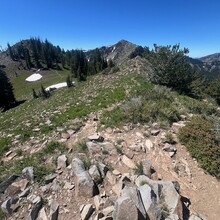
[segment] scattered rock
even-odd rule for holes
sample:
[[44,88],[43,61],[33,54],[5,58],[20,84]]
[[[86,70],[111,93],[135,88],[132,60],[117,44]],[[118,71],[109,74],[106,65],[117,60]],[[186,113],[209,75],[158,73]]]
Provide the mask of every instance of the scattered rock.
[[20,176],[17,175],[13,175],[11,176],[6,180],[1,183],[0,184],[0,193],[4,193],[7,188]]
[[136,167],[134,162],[126,156],[124,154],[122,157],[122,162],[127,166],[132,169],[134,169]]
[[93,179],[96,183],[101,183],[102,182],[102,178],[99,171],[97,166],[96,165],[92,165],[89,170],[89,173]]
[[83,220],[89,220],[89,219],[94,211],[95,210],[93,206],[91,205],[93,204],[86,204],[88,205],[84,205],[80,208],[81,218]]
[[20,189],[22,191],[24,191],[27,186],[29,183],[30,182],[26,179],[21,179],[18,181],[16,181],[11,184],[13,186]]
[[57,220],[58,219],[59,209],[59,204],[54,200],[53,199],[50,205],[50,212],[51,220]]
[[33,182],[34,180],[34,174],[33,167],[27,167],[22,170],[22,175],[28,179],[29,181]]
[[74,177],[75,181],[75,190],[76,196],[92,197],[98,194],[98,189],[91,177],[87,171],[85,171],[78,174]]
[[70,134],[68,133],[62,133],[61,136],[61,138],[65,139],[69,139],[70,138]]
[[66,168],[67,164],[67,159],[66,155],[62,155],[58,157],[57,162],[57,169],[64,168]]
[[147,139],[145,142],[146,149],[147,148],[150,152],[153,148],[153,144],[151,140]]
[[160,130],[151,130],[151,134],[154,136],[157,136],[160,132]]
[[178,150],[174,147],[176,146],[170,145],[172,144],[165,143],[164,147],[161,149],[167,152],[175,152]]
[[49,220],[46,214],[44,206],[39,212],[38,219],[41,220]]
[[45,184],[47,184],[53,182],[53,181],[57,176],[57,174],[49,174],[51,175],[47,175],[45,178]]
[[126,220],[138,220],[139,218],[138,214],[138,210],[136,206],[132,200],[129,197],[123,196],[121,197],[120,197],[116,200],[115,209],[113,213],[113,219],[116,220],[124,220],[126,215]]
[[103,142],[104,140],[104,138],[98,134],[95,134],[88,136],[88,138],[90,141]]
[[14,212],[19,206],[19,198],[10,198],[8,199],[2,203],[1,207],[2,211],[6,214],[12,214],[12,212]]
[[31,196],[33,197],[28,197],[29,199],[34,205],[29,214],[26,220],[36,220],[38,216],[38,214],[42,206],[42,198],[39,196]]

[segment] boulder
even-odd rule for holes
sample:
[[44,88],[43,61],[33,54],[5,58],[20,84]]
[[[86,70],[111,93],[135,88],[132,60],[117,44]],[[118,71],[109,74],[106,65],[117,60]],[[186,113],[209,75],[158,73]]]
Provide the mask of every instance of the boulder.
[[80,173],[74,176],[75,183],[75,190],[76,196],[93,197],[93,196],[98,194],[98,189],[91,177],[87,171],[85,171]]
[[0,193],[4,193],[7,188],[20,176],[16,175],[13,175],[11,176],[7,179],[7,180],[2,182],[1,184],[0,182]]
[[2,211],[6,214],[12,214],[12,212],[14,212],[19,206],[19,198],[10,198],[8,199],[2,203],[1,207]]
[[49,220],[46,214],[44,206],[39,212],[38,217],[39,220]]
[[72,161],[71,166],[74,176],[75,175],[79,174],[85,171],[85,167],[83,162],[78,158],[74,158]]
[[157,205],[156,203],[157,199],[156,195],[154,193],[151,188],[148,184],[141,185],[143,186],[138,187],[138,191],[139,191],[144,208],[146,212],[146,216],[150,219],[152,220],[156,220],[157,218],[157,214],[156,216],[157,211],[156,209]]
[[38,214],[42,206],[43,202],[42,203],[42,198],[39,196],[31,195],[33,196],[28,197],[28,200],[32,202],[34,204],[29,214],[26,219],[27,220],[36,220],[38,216]]
[[101,183],[102,182],[102,178],[99,171],[97,166],[96,165],[92,165],[89,170],[89,173],[93,179],[96,183]]
[[138,220],[140,219],[138,214],[138,210],[135,204],[129,197],[124,196],[117,198],[115,205],[115,209],[112,216],[114,220],[124,220],[126,215],[126,220]]
[[146,219],[146,213],[142,200],[141,196],[139,192],[136,187],[129,187],[125,186],[122,191],[122,196],[129,197],[134,203],[138,209],[139,217],[141,219]]

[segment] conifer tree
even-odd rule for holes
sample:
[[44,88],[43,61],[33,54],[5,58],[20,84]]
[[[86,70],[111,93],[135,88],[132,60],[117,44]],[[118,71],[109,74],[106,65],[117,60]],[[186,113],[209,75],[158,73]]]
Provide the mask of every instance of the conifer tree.
[[73,86],[73,84],[71,79],[69,75],[68,76],[66,80],[67,86],[69,88]]
[[34,99],[38,98],[38,96],[35,90],[33,88],[32,90],[32,94]]
[[26,47],[24,50],[24,56],[26,64],[26,66],[29,70],[30,69],[32,65],[31,60],[30,53],[29,55],[29,51]]
[[9,54],[11,59],[14,60],[14,54],[11,47],[9,43],[7,43]]
[[5,110],[9,108],[14,104],[16,103],[16,100],[14,96],[13,89],[12,85],[7,76],[5,72],[1,69],[0,70],[0,108],[1,108]]
[[48,90],[47,92],[44,87],[41,85],[41,96],[44,98],[49,98],[50,94]]

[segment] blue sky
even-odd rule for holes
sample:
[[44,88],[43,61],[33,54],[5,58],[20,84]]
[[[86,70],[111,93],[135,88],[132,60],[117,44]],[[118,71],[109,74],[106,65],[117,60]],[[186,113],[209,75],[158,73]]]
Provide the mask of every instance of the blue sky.
[[159,45],[172,45],[178,43],[183,47],[189,48],[191,57],[198,57],[213,53],[220,52],[220,0],[139,0],[134,1],[128,0],[114,0],[110,1],[98,0],[0,0],[0,45],[4,48],[8,42],[13,44],[22,39],[38,36],[43,40],[46,38],[53,43],[65,49],[74,49],[76,48],[89,49],[105,45],[111,45],[122,39],[125,39],[134,43],[145,46],[152,46],[155,42]]

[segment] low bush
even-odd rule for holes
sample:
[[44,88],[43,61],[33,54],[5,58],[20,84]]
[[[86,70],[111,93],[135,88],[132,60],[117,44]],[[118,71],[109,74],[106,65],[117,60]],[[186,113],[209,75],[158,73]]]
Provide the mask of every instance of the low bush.
[[192,156],[192,157],[197,158],[196,159],[202,168],[211,174],[217,177],[218,178],[220,178],[220,145],[217,139],[217,137],[215,133],[213,125],[213,121],[209,118],[199,115],[201,116],[194,116],[188,123],[187,122],[185,127],[181,128],[179,134],[179,138],[180,142],[186,146]]

